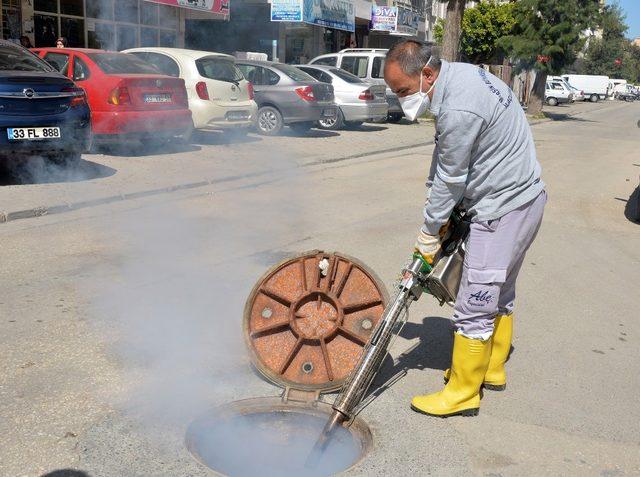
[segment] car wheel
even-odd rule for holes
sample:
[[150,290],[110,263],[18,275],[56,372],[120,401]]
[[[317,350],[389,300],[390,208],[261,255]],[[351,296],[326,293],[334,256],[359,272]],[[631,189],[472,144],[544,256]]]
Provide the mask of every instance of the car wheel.
[[268,136],[271,136],[279,134],[284,125],[283,119],[281,114],[275,107],[269,106],[265,106],[258,109],[256,126],[260,134]]
[[396,123],[400,122],[404,115],[401,113],[389,113],[387,119],[387,121],[392,123]]
[[555,98],[551,97],[547,99],[547,104],[549,104],[551,106],[557,106],[558,104],[558,100]]
[[590,101],[594,103],[599,101],[599,96],[596,94],[592,94],[590,97]]
[[312,122],[296,122],[298,123],[293,123],[288,126],[297,133],[304,133],[310,130],[314,123]]
[[321,119],[318,122],[318,127],[321,129],[329,129],[333,131],[337,129],[341,129],[344,125],[344,116],[341,111],[339,107],[334,117]]

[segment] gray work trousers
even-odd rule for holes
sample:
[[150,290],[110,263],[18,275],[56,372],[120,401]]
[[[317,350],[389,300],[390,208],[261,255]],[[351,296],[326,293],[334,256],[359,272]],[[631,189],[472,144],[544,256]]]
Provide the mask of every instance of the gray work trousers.
[[543,190],[535,199],[497,219],[489,221],[472,223],[467,241],[463,271],[460,286],[455,303],[453,319],[456,332],[469,338],[488,339],[493,331],[494,321],[497,314],[508,314],[513,311],[516,292],[516,280],[528,249],[535,238],[540,227],[548,194]]

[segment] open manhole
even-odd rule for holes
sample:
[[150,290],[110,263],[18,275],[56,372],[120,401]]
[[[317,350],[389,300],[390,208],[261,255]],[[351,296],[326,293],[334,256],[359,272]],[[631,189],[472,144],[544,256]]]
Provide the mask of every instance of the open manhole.
[[330,404],[318,403],[312,406],[304,403],[284,402],[277,396],[236,401],[220,407],[202,416],[190,425],[187,432],[186,443],[190,452],[198,461],[219,474],[232,477],[241,476],[284,476],[317,477],[334,475],[352,467],[364,457],[372,446],[372,434],[364,421],[356,418],[348,428],[341,428],[331,440],[318,464],[307,468],[305,463],[332,410]]
[[243,332],[251,360],[256,369],[272,382],[285,389],[282,396],[246,399],[223,405],[196,419],[188,428],[186,442],[188,449],[198,461],[219,474],[230,476],[328,476],[345,471],[360,461],[372,447],[372,434],[363,420],[356,418],[346,427],[340,428],[331,440],[317,465],[310,467],[304,465],[332,412],[331,405],[319,400],[321,393],[338,390],[353,370],[364,347],[382,316],[388,296],[384,287],[373,271],[354,258],[342,254],[313,250],[285,260],[271,268],[256,284],[248,298],[244,311]]

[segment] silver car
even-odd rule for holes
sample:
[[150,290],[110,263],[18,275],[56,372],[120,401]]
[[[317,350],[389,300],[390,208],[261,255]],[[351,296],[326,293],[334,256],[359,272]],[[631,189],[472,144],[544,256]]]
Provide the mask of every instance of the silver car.
[[258,106],[256,125],[259,133],[265,135],[277,135],[285,124],[299,132],[308,131],[319,119],[335,117],[337,109],[334,99],[334,91],[331,85],[319,82],[304,72],[293,66],[275,62],[246,60],[237,60],[236,64],[246,78],[253,86],[255,94],[254,98]]
[[404,114],[397,96],[391,89],[386,86],[384,79],[384,65],[388,49],[362,48],[353,48],[351,49],[345,49],[337,53],[325,54],[314,58],[308,63],[311,65],[324,65],[337,67],[347,71],[372,84],[380,84],[385,85],[386,89],[387,101],[389,105],[388,121],[393,122],[398,122],[403,118]]
[[336,116],[332,118],[320,119],[319,124],[322,129],[341,129],[344,125],[359,126],[366,121],[381,121],[386,119],[389,107],[386,98],[385,85],[372,85],[352,74],[335,67],[318,65],[299,65],[298,68],[312,76],[319,81],[333,85],[335,100],[338,107]]

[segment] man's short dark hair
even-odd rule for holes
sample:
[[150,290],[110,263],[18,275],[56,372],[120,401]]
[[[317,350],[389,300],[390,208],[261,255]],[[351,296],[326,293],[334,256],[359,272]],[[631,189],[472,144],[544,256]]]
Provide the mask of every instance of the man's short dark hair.
[[437,54],[436,48],[432,46],[424,44],[415,40],[404,40],[397,43],[387,52],[386,59],[387,62],[397,62],[405,74],[412,76],[417,75],[424,67],[431,57],[430,66],[436,70],[440,70],[441,61]]

